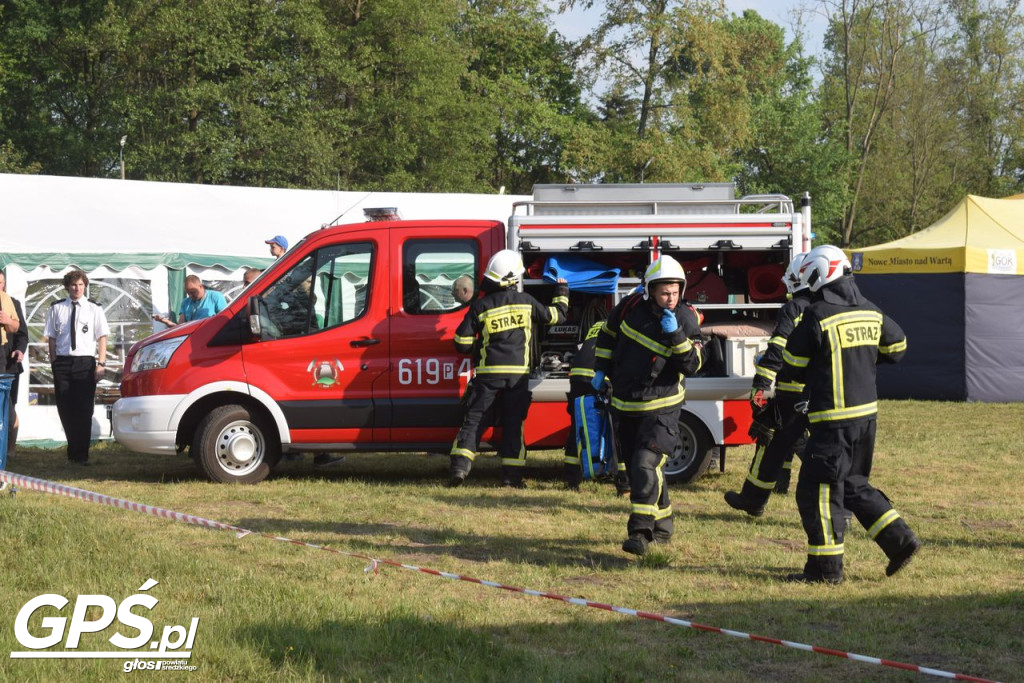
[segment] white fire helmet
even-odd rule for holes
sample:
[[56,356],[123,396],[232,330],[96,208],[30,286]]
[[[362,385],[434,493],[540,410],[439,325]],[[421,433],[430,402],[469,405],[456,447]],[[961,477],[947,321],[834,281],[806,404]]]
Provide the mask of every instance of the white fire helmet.
[[787,290],[791,294],[806,288],[808,286],[800,281],[800,269],[807,254],[805,253],[796,254],[786,269],[782,280],[786,286]]
[[684,269],[672,256],[663,255],[647,267],[644,277],[645,286],[644,293],[644,298],[649,299],[651,295],[651,288],[654,283],[676,282],[680,283],[680,298],[684,295],[686,284],[686,277]]
[[488,262],[484,277],[504,287],[515,286],[525,270],[521,256],[515,250],[503,249],[494,254]]
[[842,250],[832,245],[820,245],[807,253],[800,268],[800,282],[813,292],[817,292],[824,286],[852,272],[851,263]]

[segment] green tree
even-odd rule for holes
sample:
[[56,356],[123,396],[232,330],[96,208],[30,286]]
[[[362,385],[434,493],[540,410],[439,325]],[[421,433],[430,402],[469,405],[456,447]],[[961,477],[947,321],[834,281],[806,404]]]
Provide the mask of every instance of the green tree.
[[850,246],[856,237],[855,228],[859,227],[858,215],[875,143],[884,120],[896,105],[898,85],[910,77],[913,67],[908,68],[907,49],[924,29],[917,22],[919,8],[913,0],[825,0],[822,5],[835,7],[825,42],[827,54],[822,90],[825,113],[830,130],[844,136],[847,153],[856,160],[848,177],[849,201],[836,231],[842,246]]
[[829,227],[837,224],[846,205],[847,191],[845,179],[851,161],[842,143],[829,138],[825,129],[810,72],[812,61],[803,56],[800,41],[785,44],[784,29],[748,10],[744,15],[729,22],[728,29],[733,41],[740,47],[738,66],[751,98],[751,139],[747,145],[735,151],[742,167],[737,179],[744,194],[782,193],[796,199],[808,192],[813,200],[813,221],[820,240],[832,241]]
[[7,138],[19,153],[48,173],[62,175],[103,176],[116,169],[118,136],[111,131],[118,126],[109,104],[122,84],[116,58],[124,46],[125,35],[107,20],[112,7],[104,0],[86,0],[74,3],[52,3],[39,0],[10,0],[4,3],[0,32],[0,48],[5,74],[1,138]]
[[[722,180],[733,177],[738,169],[732,150],[749,142],[750,104],[744,81],[734,72],[739,48],[729,40],[724,21],[726,16],[722,2],[654,0],[611,0],[605,3],[601,21],[583,46],[591,56],[592,79],[604,90],[599,96],[604,135],[591,137],[599,145],[587,173],[608,182]],[[564,6],[592,7],[592,0],[566,0]]]
[[1021,190],[1024,171],[1024,41],[1024,18],[1021,14],[1019,0],[958,0],[949,3],[954,22],[952,41],[943,66],[948,73],[957,77],[955,109],[962,126],[961,147],[964,153],[961,182],[968,191],[989,196],[999,197]]
[[535,183],[566,181],[571,178],[572,166],[566,164],[566,149],[587,127],[593,117],[581,99],[582,87],[576,75],[576,52],[561,36],[549,28],[550,11],[540,0],[477,0],[470,3],[466,16],[466,35],[474,50],[466,81],[469,92],[477,96],[492,119],[492,157],[488,164],[490,185],[516,193],[529,193]]

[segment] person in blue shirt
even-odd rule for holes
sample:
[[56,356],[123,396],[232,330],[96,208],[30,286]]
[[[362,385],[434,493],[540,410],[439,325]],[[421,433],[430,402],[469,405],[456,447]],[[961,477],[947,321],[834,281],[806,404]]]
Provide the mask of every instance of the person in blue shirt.
[[153,315],[154,319],[168,326],[172,326],[210,317],[225,309],[227,304],[223,294],[215,290],[206,289],[199,277],[195,275],[188,275],[185,279],[185,286],[186,296],[182,301],[179,307],[179,318],[176,323],[165,316]]

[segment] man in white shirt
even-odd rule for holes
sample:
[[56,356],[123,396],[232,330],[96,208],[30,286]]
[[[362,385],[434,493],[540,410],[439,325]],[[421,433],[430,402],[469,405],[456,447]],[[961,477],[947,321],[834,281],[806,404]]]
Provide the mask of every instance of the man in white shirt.
[[68,444],[67,455],[70,462],[82,465],[88,464],[96,384],[105,371],[106,340],[110,330],[103,309],[96,303],[84,297],[89,278],[82,270],[74,270],[64,275],[63,284],[69,296],[52,304],[46,318],[44,334],[48,341],[57,408]]

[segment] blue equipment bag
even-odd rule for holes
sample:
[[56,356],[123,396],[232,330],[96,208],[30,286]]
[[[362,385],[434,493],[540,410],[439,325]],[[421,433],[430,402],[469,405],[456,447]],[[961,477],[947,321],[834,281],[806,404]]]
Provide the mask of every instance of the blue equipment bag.
[[614,454],[612,426],[606,399],[592,394],[586,394],[573,399],[576,444],[582,470],[583,479],[595,479],[613,472],[616,466]]

